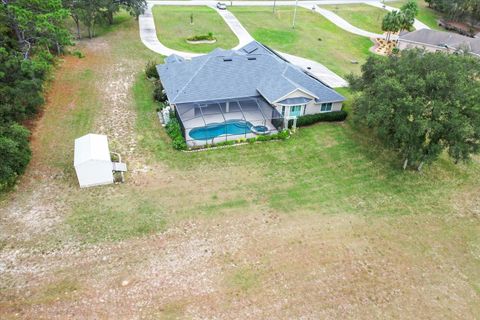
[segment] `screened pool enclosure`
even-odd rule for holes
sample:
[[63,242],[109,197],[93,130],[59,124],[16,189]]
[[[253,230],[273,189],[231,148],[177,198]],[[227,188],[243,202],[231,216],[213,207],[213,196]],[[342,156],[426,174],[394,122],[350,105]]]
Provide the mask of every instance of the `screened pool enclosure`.
[[284,120],[281,114],[266,101],[262,98],[258,97],[251,98],[216,101],[211,101],[200,103],[176,104],[176,116],[180,123],[184,137],[189,148],[210,144],[214,144],[225,141],[251,138],[260,135],[276,133],[282,130],[284,125]]

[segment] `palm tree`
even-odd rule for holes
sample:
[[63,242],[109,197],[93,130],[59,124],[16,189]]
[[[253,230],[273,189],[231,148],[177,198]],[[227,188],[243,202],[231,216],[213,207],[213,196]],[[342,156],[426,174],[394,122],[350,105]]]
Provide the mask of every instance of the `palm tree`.
[[386,14],[382,21],[382,30],[387,33],[387,41],[390,41],[391,34],[400,30],[401,26],[400,14],[399,11],[391,11]]
[[400,19],[400,31],[405,30],[411,30],[413,27],[415,20],[415,18],[419,11],[418,6],[418,4],[413,0],[409,0],[408,2],[401,7],[400,12],[399,21]]

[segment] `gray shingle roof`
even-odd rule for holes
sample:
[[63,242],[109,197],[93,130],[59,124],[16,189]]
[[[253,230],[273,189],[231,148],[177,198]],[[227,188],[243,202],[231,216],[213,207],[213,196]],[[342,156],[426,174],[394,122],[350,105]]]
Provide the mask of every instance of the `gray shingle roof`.
[[344,101],[344,98],[322,82],[301,69],[282,59],[269,49],[254,40],[239,50],[229,50],[217,49],[206,55],[197,57],[184,61],[172,56],[166,58],[165,63],[156,67],[170,102],[175,103],[183,103],[252,97],[261,95],[271,103],[298,89],[302,90],[314,96],[318,102]]
[[413,31],[400,36],[400,41],[411,41],[436,46],[443,47],[447,46],[452,48],[461,49],[465,47],[473,53],[480,55],[480,39],[476,38],[472,38],[458,34],[449,32],[439,31],[427,29],[418,29],[420,30]]

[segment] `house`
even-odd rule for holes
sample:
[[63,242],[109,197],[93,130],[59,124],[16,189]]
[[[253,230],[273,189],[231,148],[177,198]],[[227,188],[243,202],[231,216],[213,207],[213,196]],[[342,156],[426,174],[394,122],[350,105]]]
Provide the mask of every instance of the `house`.
[[398,48],[401,50],[412,48],[420,48],[430,52],[442,51],[452,53],[461,51],[462,52],[467,52],[473,55],[480,57],[480,38],[472,38],[458,34],[448,32],[425,29],[420,29],[415,31],[400,35],[398,42]]
[[308,72],[290,63],[272,50],[258,42],[254,41],[237,50],[216,49],[208,54],[187,60],[173,54],[166,58],[165,63],[157,66],[157,70],[169,101],[179,120],[187,143],[190,147],[203,144],[250,137],[260,134],[274,133],[285,128],[288,120],[304,115],[341,110],[344,97]]

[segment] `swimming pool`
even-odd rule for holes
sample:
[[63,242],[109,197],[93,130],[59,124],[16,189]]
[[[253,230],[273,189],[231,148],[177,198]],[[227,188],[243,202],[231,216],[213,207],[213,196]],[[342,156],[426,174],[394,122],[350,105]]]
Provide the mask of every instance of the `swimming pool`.
[[247,133],[251,133],[252,123],[242,120],[228,120],[223,123],[212,123],[207,125],[203,127],[197,127],[190,130],[189,135],[192,138],[196,140],[207,140],[215,138],[225,134],[234,135],[243,135]]

